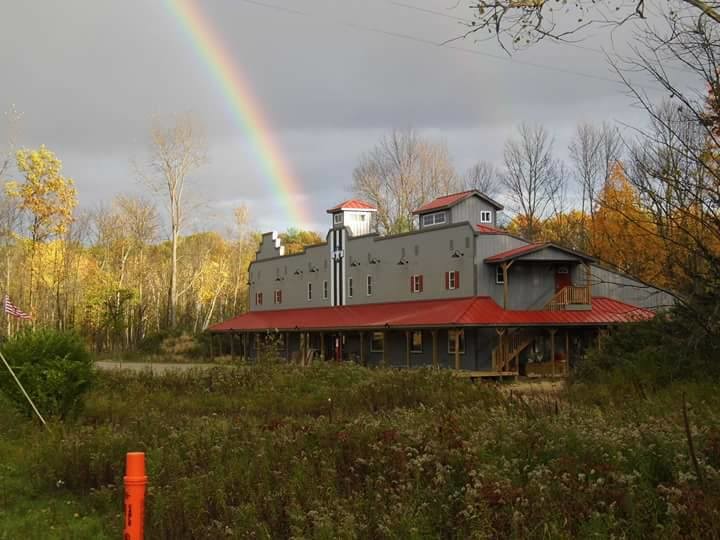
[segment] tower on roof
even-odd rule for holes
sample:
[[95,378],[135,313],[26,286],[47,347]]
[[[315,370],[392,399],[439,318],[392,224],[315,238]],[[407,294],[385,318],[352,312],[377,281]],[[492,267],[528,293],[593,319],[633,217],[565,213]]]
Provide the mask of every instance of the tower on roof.
[[349,228],[353,236],[358,236],[371,233],[375,231],[375,216],[377,209],[373,206],[363,201],[355,199],[349,199],[327,210],[327,213],[332,215],[332,226],[334,229]]

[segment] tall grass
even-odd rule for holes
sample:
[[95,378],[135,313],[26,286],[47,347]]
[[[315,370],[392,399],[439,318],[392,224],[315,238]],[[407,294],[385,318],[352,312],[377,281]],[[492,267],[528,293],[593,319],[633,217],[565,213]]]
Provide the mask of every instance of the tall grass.
[[[352,366],[318,366],[307,369],[270,365],[155,375],[120,373],[103,374],[89,397],[86,410],[74,424],[57,424],[49,437],[26,427],[21,429],[31,483],[38,492],[61,492],[84,498],[87,506],[101,512],[120,505],[123,457],[127,450],[146,450],[151,484],[147,502],[148,538],[319,538],[650,537],[711,537],[719,535],[720,399],[712,389],[698,385],[622,397],[614,387],[574,386],[562,394],[538,395],[456,379],[446,372],[373,370]],[[689,396],[689,423],[706,482],[700,483],[690,462],[680,403],[681,392]],[[108,512],[107,535],[118,535],[120,522]]]

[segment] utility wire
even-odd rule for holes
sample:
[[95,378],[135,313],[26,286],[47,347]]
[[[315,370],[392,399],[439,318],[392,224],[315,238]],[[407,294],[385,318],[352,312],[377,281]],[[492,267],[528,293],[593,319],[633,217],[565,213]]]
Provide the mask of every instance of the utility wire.
[[[502,62],[511,63],[588,79],[601,81],[619,85],[620,81],[607,77],[554,66],[476,50],[445,43],[436,42],[432,40],[394,31],[386,30],[371,26],[325,17],[316,13],[267,3],[260,0],[240,0],[241,2],[292,15],[316,19],[321,18],[328,22],[363,32],[372,33],[430,46],[437,49],[451,50],[484,57]],[[654,86],[636,85],[637,88],[653,91],[662,91],[662,88]]]

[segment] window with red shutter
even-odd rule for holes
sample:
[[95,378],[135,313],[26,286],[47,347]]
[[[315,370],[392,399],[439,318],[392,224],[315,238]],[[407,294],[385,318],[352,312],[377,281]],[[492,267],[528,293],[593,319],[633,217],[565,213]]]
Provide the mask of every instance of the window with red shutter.
[[449,272],[445,272],[445,289],[448,290],[449,290]]
[[455,271],[455,287],[457,290],[460,286],[460,275],[459,271]]
[[415,292],[415,276],[413,275],[411,276],[410,277],[410,292],[413,293]]
[[420,275],[419,278],[419,291],[422,292],[423,292],[423,275]]

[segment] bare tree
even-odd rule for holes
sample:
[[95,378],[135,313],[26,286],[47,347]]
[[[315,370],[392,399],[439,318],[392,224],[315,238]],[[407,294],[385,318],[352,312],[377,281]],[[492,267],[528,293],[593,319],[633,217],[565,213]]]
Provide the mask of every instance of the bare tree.
[[456,191],[460,183],[452,165],[446,143],[423,138],[410,128],[405,130],[394,130],[391,134],[384,136],[372,150],[362,155],[359,163],[353,172],[353,189],[356,194],[374,204],[378,208],[377,216],[380,229],[389,234],[408,231],[412,228],[413,210],[436,197]]
[[[597,196],[609,178],[614,164],[622,160],[622,139],[617,128],[604,122],[600,126],[585,123],[578,125],[574,136],[569,145],[569,152],[575,180],[580,188],[581,196],[581,215],[584,220],[588,214],[592,223],[597,205]],[[590,237],[586,234],[584,249],[590,249]]]
[[[508,51],[508,39],[512,48],[519,49],[530,46],[543,39],[549,39],[559,41],[577,41],[579,32],[592,27],[616,27],[634,19],[646,19],[647,4],[645,0],[632,0],[628,2],[617,0],[577,0],[571,3],[561,3],[544,0],[470,0],[468,4],[474,15],[473,19],[467,22],[467,30],[462,37],[482,35],[496,38],[504,49]],[[716,0],[672,0],[667,4],[671,14],[679,14],[692,20],[692,24],[704,21],[714,24],[720,23],[720,3]]]
[[502,177],[503,183],[507,191],[507,195],[512,202],[515,210],[522,219],[523,234],[532,240],[538,236],[541,220],[551,213],[564,186],[564,170],[560,163],[553,157],[553,140],[542,126],[530,126],[522,123],[518,128],[516,137],[512,138],[505,143],[504,154],[505,171]]
[[500,185],[501,181],[499,172],[496,167],[492,163],[485,161],[479,161],[466,171],[464,179],[464,188],[470,190],[477,190],[489,196],[496,196],[500,190]]
[[150,154],[146,172],[141,170],[141,178],[157,193],[162,194],[166,201],[170,220],[171,262],[168,311],[168,322],[171,328],[176,325],[178,290],[177,278],[178,244],[180,233],[186,219],[184,194],[188,177],[207,161],[206,144],[205,136],[189,115],[178,115],[171,126],[164,126],[156,121],[151,130]]

